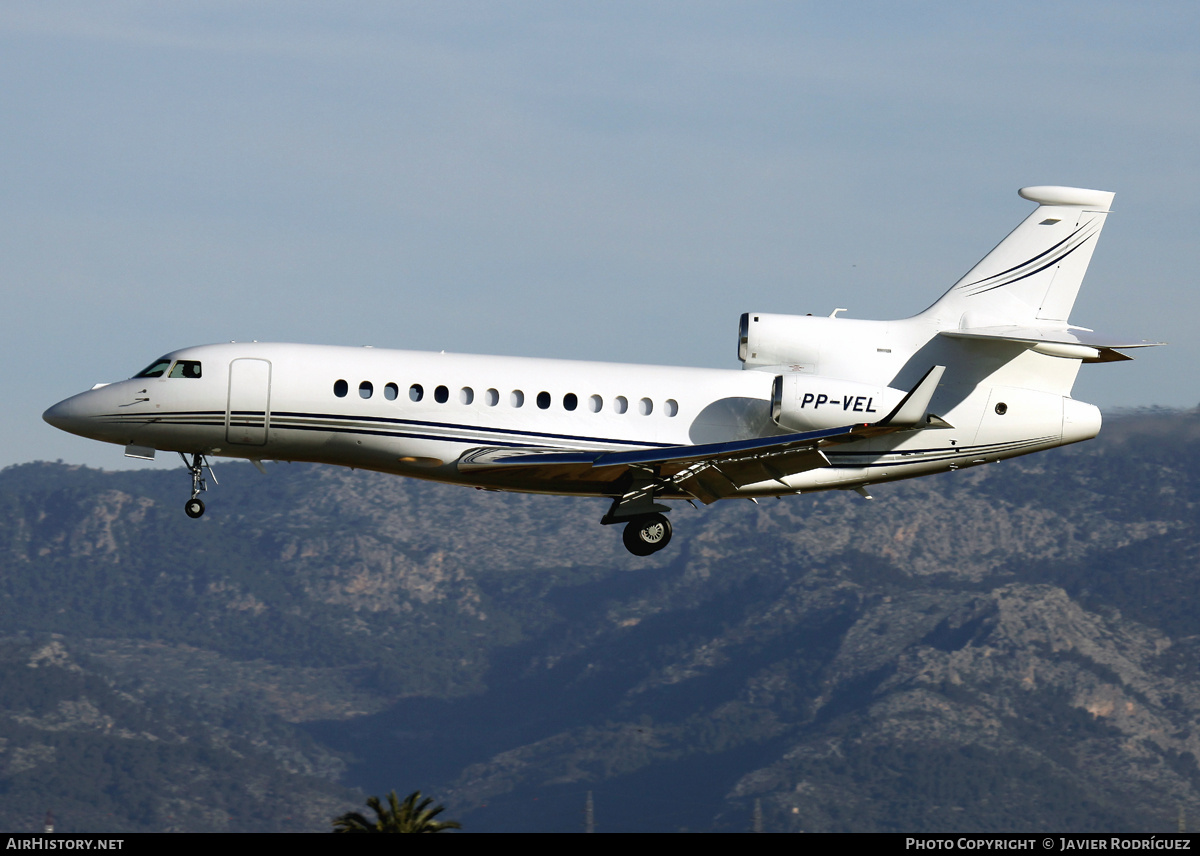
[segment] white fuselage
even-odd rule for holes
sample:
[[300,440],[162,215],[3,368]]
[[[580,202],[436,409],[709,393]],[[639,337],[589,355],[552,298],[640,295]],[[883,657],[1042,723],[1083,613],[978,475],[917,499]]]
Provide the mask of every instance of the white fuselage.
[[623,543],[632,554],[647,557],[671,540],[668,498],[703,501],[865,486],[1001,460],[1095,437],[1101,425],[1099,410],[1069,397],[1081,363],[1130,359],[1122,350],[1155,343],[1100,335],[1067,321],[1113,199],[1113,192],[1040,185],[1019,190],[1037,209],[923,313],[892,322],[792,314],[744,313],[738,326],[739,371],[253,342],[199,346],[170,353],[130,380],[99,386],[58,403],[44,413],[45,421],[71,433],[124,446],[128,455],[151,458],[156,450],[180,452],[192,477],[192,493],[183,510],[191,518],[203,516],[207,457],[319,462],[498,490],[612,498],[601,524],[623,523]]
[[[555,494],[612,495],[612,484],[529,477],[517,480],[461,471],[456,463],[466,451],[487,447],[607,451],[684,446],[787,434],[771,417],[772,385],[778,373],[804,367],[723,370],[271,343],[231,343],[185,348],[163,357],[172,367],[199,364],[199,378],[168,369],[156,377],[138,377],[98,387],[57,404],[45,413],[48,422],[73,433],[129,447],[248,459],[320,462],[482,487]],[[830,465],[742,487],[737,495],[752,496],[849,487],[955,469],[1091,438],[1100,430],[1099,411],[1058,391],[1030,388],[1025,379],[1059,371],[1073,378],[1079,363],[1010,346],[947,340],[935,343],[943,351],[950,348],[972,372],[955,374],[953,362],[931,405],[941,425],[838,445],[826,451]],[[876,405],[851,389],[826,405],[844,425],[881,419]],[[845,329],[875,329],[874,335],[934,338],[917,318],[902,322],[852,322]],[[883,376],[857,379],[887,384],[895,369]],[[838,379],[825,377],[820,380],[836,394]]]
[[1018,192],[1038,207],[928,309],[908,319],[882,321],[800,315],[745,312],[738,326],[739,371],[253,342],[200,346],[170,353],[130,380],[101,385],[52,406],[43,418],[65,431],[125,446],[127,455],[151,458],[156,450],[180,452],[192,477],[192,493],[183,510],[192,518],[203,516],[207,456],[328,463],[498,490],[612,498],[601,524],[624,523],[623,543],[634,556],[652,555],[671,541],[666,499],[715,500],[852,488],[986,463],[1095,437],[1102,423],[1098,409],[1069,397],[1081,364],[1129,360],[1122,350],[1156,343],[1097,334],[1067,321],[1113,200],[1113,192],[1037,185]]

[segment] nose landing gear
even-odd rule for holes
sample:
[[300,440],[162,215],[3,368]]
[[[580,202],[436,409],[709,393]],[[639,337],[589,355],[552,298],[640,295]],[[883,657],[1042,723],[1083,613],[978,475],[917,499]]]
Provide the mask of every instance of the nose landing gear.
[[190,463],[186,454],[179,452],[180,456],[192,477],[192,496],[185,504],[184,510],[188,517],[195,519],[199,518],[204,514],[205,504],[199,498],[199,494],[207,490],[206,481],[202,472],[207,468],[214,484],[218,483],[212,468],[203,455],[195,452],[191,457]]

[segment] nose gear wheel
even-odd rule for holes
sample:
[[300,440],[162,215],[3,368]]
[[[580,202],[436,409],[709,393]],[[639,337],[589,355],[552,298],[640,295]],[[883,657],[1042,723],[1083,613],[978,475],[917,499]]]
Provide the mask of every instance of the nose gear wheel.
[[185,453],[179,452],[180,456],[190,473],[192,480],[192,496],[185,504],[185,512],[188,517],[195,519],[201,517],[205,512],[205,503],[199,499],[199,494],[207,490],[206,481],[204,477],[204,470],[207,469],[214,483],[218,484],[211,466],[203,455],[196,453],[192,454],[190,462]]

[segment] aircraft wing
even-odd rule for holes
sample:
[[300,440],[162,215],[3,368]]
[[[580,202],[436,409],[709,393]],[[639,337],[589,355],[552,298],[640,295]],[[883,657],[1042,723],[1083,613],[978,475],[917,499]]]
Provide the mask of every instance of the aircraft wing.
[[457,463],[461,473],[498,475],[505,480],[535,478],[539,481],[595,482],[615,486],[631,474],[649,477],[659,488],[673,488],[708,503],[736,493],[739,487],[828,465],[820,446],[860,438],[870,430],[870,425],[854,425],[841,428],[711,444],[636,449],[628,451],[567,451],[549,448],[482,448],[470,450]]
[[706,444],[615,451],[565,450],[549,448],[481,448],[468,451],[458,462],[459,472],[497,476],[504,481],[534,479],[542,483],[560,481],[587,482],[619,488],[624,484],[641,482],[649,490],[681,492],[707,504],[735,494],[743,486],[777,479],[782,485],[786,476],[829,465],[821,448],[917,427],[925,422],[928,405],[945,368],[935,365],[888,415],[877,423],[862,423],[827,429]]

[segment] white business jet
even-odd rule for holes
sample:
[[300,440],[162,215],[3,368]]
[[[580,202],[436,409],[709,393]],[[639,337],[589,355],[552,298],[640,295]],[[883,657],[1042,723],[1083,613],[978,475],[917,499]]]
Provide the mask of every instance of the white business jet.
[[1080,364],[1130,359],[1120,351],[1157,343],[1102,336],[1067,321],[1115,194],[1111,192],[1041,185],[1019,191],[1039,207],[930,308],[906,320],[876,321],[826,317],[747,313],[740,318],[737,371],[256,342],[195,346],[167,354],[130,379],[96,386],[49,408],[43,418],[61,430],[126,447],[129,456],[152,459],[156,450],[179,452],[193,479],[186,514],[201,517],[209,456],[264,460],[320,462],[496,490],[605,497],[612,501],[601,523],[624,523],[624,545],[636,555],[650,555],[672,538],[665,500],[701,502],[851,488],[869,499],[869,485],[982,464],[1092,438],[1102,425],[1098,408],[1069,397]]

